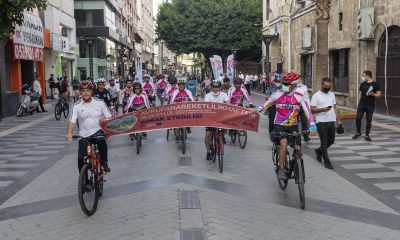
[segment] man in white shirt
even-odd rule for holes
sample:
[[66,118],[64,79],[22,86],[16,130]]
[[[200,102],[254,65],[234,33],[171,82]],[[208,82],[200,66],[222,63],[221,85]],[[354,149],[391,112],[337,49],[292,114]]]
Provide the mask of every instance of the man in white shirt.
[[120,96],[120,89],[118,85],[116,84],[114,79],[110,79],[108,84],[107,84],[105,88],[109,91],[110,95],[110,102],[113,102],[115,107],[116,106],[117,106],[119,102]]
[[66,139],[72,140],[73,136],[73,130],[75,127],[77,122],[79,122],[79,136],[82,137],[79,141],[78,156],[78,168],[80,172],[84,164],[84,158],[87,154],[87,146],[92,143],[90,142],[92,138],[96,142],[100,155],[100,159],[105,172],[109,172],[107,155],[108,155],[107,145],[105,137],[101,134],[104,134],[100,127],[100,120],[113,117],[104,101],[92,97],[93,91],[93,82],[85,80],[81,82],[79,88],[82,99],[77,102],[73,107],[72,114],[67,130]]
[[335,96],[331,89],[332,83],[330,78],[323,78],[322,82],[321,89],[312,96],[311,103],[311,109],[315,116],[316,123],[321,145],[318,149],[315,150],[317,160],[321,162],[323,157],[325,167],[329,169],[335,169],[331,163],[329,158],[327,149],[334,143],[335,139],[335,122],[337,121],[340,126],[342,124],[340,120],[337,112]]
[[40,76],[38,76],[37,75],[36,80],[33,81],[33,91],[38,94],[38,97],[39,105],[37,109],[37,112],[40,113],[39,108],[39,107],[41,108],[41,112],[47,112],[44,108],[42,101],[42,90],[40,82]]
[[[222,83],[218,80],[213,80],[211,84],[211,88],[212,88],[210,93],[206,94],[204,102],[208,102],[227,103],[228,103],[229,99],[227,94],[223,92],[221,92]],[[206,131],[204,140],[207,151],[206,161],[207,160],[211,160],[210,143],[210,139],[212,132],[213,128],[211,127],[206,127]]]
[[251,97],[251,91],[250,93],[251,87],[251,80],[252,76],[251,75],[247,73],[245,76],[244,82],[244,86],[248,92]]

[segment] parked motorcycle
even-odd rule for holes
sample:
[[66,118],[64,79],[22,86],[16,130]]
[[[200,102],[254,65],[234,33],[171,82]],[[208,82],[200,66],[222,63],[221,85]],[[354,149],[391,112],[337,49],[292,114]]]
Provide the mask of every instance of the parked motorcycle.
[[38,96],[35,95],[37,94],[32,93],[31,88],[33,87],[30,87],[26,84],[24,84],[22,88],[22,90],[24,94],[20,97],[19,102],[19,106],[17,111],[17,115],[18,117],[23,115],[24,113],[28,113],[33,114],[37,109],[39,105]]

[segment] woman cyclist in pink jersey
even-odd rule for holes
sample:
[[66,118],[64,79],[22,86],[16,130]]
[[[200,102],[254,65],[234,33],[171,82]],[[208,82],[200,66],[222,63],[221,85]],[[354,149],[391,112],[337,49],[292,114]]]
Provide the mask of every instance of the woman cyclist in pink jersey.
[[[147,96],[143,91],[141,83],[137,82],[136,81],[133,85],[134,94],[131,95],[125,108],[125,112],[133,112],[133,111],[137,112],[143,109],[147,109],[150,108],[150,103]],[[144,133],[143,132],[143,137],[146,138],[148,134]]]
[[[298,132],[298,119],[301,108],[302,108],[310,125],[311,125],[310,130],[315,133],[316,128],[310,106],[304,99],[303,97],[295,93],[296,86],[299,81],[300,76],[295,73],[288,72],[282,78],[282,87],[280,91],[273,93],[267,101],[261,106],[259,110],[267,109],[275,104],[276,108],[276,113],[274,121],[274,132],[282,132],[289,133]],[[286,137],[279,137],[275,140],[279,142],[280,145],[279,150],[279,177],[282,181],[287,179],[285,169],[285,159],[288,142]],[[301,146],[295,146],[300,150]],[[300,142],[300,138],[299,136],[298,142]]]
[[168,86],[162,95],[162,96],[168,104],[169,103],[171,102],[171,97],[174,92],[178,89],[177,84],[177,78],[175,77],[170,77],[169,80],[170,86]]
[[155,106],[155,99],[156,101],[155,95],[155,91],[156,93],[155,87],[152,81],[150,81],[150,75],[146,74],[143,79],[144,80],[143,87],[144,92],[147,94],[149,101],[151,105],[151,106]]
[[[170,99],[170,104],[177,103],[185,102],[190,101],[194,101],[193,95],[192,94],[190,90],[186,89],[185,84],[186,84],[186,80],[184,79],[180,79],[178,82],[178,90],[175,90],[172,94],[171,98]],[[181,135],[179,129],[175,129],[176,138],[176,142],[179,143]],[[190,128],[186,128],[188,135],[191,131]]]

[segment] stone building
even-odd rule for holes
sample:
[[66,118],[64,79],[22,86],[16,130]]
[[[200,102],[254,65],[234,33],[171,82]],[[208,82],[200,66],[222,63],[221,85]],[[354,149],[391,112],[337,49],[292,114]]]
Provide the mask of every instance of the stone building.
[[[326,76],[330,76],[334,83],[334,90],[337,97],[338,104],[350,107],[356,107],[359,99],[358,87],[364,70],[372,70],[373,76],[382,88],[383,97],[377,101],[377,112],[393,115],[400,115],[400,108],[396,107],[400,102],[400,75],[395,67],[400,65],[400,21],[398,17],[400,13],[400,1],[378,0],[275,0],[264,0],[263,32],[264,48],[263,68],[264,72],[280,72],[294,71],[302,74],[311,92],[319,90],[321,79]],[[388,52],[385,65],[386,34],[386,27],[388,32]],[[386,81],[385,78],[385,67],[386,65]]]

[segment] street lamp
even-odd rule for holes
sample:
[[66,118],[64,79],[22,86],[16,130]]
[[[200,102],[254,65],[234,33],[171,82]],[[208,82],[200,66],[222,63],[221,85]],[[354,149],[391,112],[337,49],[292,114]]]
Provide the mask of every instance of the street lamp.
[[95,38],[87,38],[85,39],[86,41],[87,46],[88,44],[89,50],[89,67],[90,77],[93,78],[93,55],[92,46],[93,46],[95,42]]

